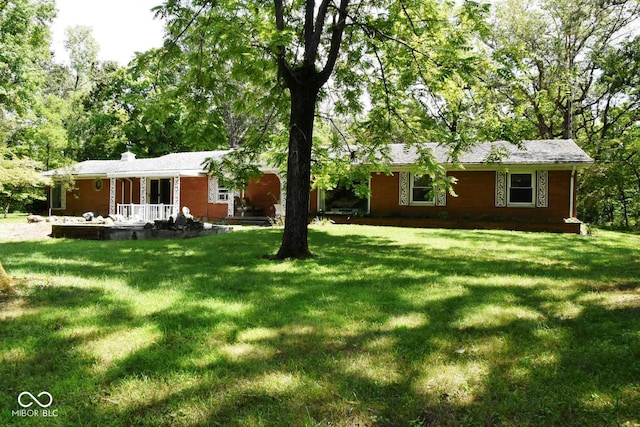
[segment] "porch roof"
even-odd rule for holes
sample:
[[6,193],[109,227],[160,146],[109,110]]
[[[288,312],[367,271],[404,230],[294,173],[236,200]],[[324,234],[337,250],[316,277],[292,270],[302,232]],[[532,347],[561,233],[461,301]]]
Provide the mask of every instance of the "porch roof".
[[52,176],[63,173],[70,173],[75,176],[135,177],[156,176],[195,176],[205,174],[204,163],[209,158],[220,160],[229,150],[186,152],[169,154],[155,158],[136,159],[132,156],[117,160],[89,160],[78,163],[68,169],[64,168],[46,172],[43,175]]

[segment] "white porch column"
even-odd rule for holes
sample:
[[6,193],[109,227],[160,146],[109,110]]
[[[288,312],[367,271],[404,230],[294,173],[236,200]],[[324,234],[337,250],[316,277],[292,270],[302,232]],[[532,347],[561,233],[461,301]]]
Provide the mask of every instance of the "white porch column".
[[147,203],[147,181],[146,177],[140,177],[140,204],[143,205]]
[[280,174],[276,174],[280,182],[280,200],[279,202],[282,208],[282,214],[285,215],[286,209],[286,178]]
[[232,217],[233,217],[235,212],[234,212],[235,192],[230,192],[228,193],[227,206],[227,216]]
[[109,214],[112,215],[117,213],[116,208],[116,187],[117,183],[116,178],[111,177],[113,178],[110,178],[110,185],[109,206]]
[[178,175],[179,176],[174,176],[173,181],[173,197],[174,213],[176,213],[180,212],[180,176]]

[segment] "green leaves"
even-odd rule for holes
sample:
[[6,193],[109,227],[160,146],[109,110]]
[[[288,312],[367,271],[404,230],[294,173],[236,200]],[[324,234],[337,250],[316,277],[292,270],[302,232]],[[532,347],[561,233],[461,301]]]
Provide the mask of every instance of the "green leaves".
[[217,177],[219,185],[225,188],[239,190],[247,189],[250,179],[261,175],[259,158],[254,151],[243,148],[239,148],[226,154],[222,160],[208,159],[205,166],[211,176]]
[[578,203],[581,219],[594,222],[628,225],[639,219],[640,163],[634,144],[638,137],[638,121],[640,117],[640,97],[638,91],[639,46],[637,38],[629,38],[640,17],[640,5],[635,1],[596,2],[582,1],[553,1],[525,2],[518,0],[507,0],[497,5],[490,46],[495,72],[488,71],[486,79],[492,84],[491,103],[486,106],[497,112],[487,128],[493,135],[505,135],[505,139],[542,138],[574,138],[598,163],[584,174],[579,191],[584,197]]
[[29,105],[42,81],[43,76],[38,63],[46,59],[50,54],[48,48],[49,30],[48,26],[54,15],[53,2],[44,0],[17,0],[0,7],[0,101],[1,121],[5,113],[12,112],[22,114],[27,111]]
[[50,182],[41,175],[42,164],[34,160],[27,158],[15,157],[6,150],[0,150],[0,207],[5,215],[9,210],[12,203],[36,199],[44,199],[44,193],[41,189]]

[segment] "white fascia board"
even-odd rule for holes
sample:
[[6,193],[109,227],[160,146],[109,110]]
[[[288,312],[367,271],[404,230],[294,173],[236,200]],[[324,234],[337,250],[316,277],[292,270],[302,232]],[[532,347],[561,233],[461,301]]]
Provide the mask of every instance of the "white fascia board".
[[[532,170],[566,170],[570,171],[575,168],[585,168],[591,165],[593,163],[516,163],[512,164],[504,163],[493,163],[491,164],[465,164],[459,165],[443,164],[443,167],[448,171],[492,171],[508,169],[515,169],[519,170],[523,169]],[[390,169],[392,172],[399,171],[411,171],[415,170],[415,165],[390,165]]]

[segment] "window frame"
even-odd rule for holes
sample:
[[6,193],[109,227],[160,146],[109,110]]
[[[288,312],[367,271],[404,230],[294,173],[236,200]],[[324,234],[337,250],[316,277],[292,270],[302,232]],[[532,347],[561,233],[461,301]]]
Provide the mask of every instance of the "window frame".
[[[536,178],[537,176],[535,171],[526,170],[524,171],[515,171],[507,173],[507,207],[536,207]],[[511,188],[529,188],[531,192],[531,202],[515,202],[511,200]],[[531,178],[531,187],[512,187],[512,178],[515,175],[529,175]]]
[[[165,177],[149,177],[147,184],[147,200],[153,205],[163,205],[167,206],[172,204],[175,188],[175,183],[173,178]],[[157,189],[158,193],[153,193],[154,181],[157,182]],[[152,203],[154,199],[156,199],[156,203]],[[162,201],[164,196],[166,202]],[[168,189],[163,187],[168,185]]]
[[[66,210],[66,190],[65,186],[63,182],[54,182],[50,189],[50,206],[51,210]],[[57,196],[54,200],[54,195]],[[58,195],[54,193],[59,192]]]
[[[371,191],[370,190],[369,195],[366,197],[367,205],[365,211],[361,210],[352,210],[348,213],[349,209],[345,209],[344,212],[334,211],[326,211],[326,194],[328,190],[319,188],[317,192],[317,208],[318,212],[319,212],[331,215],[351,215],[358,214],[369,215],[371,211]],[[369,186],[369,191],[371,188],[371,176],[367,181],[367,185]]]
[[228,188],[224,187],[218,187],[216,191],[216,203],[227,203],[230,199],[230,197],[232,193]]
[[[431,185],[430,187],[420,186],[415,186],[416,177],[429,176],[428,174],[417,174],[412,172],[410,176],[410,186],[409,190],[410,198],[410,205],[425,206],[435,206],[436,197],[435,192],[435,187],[433,183],[433,180],[430,176]],[[430,200],[414,200],[414,188],[430,188],[432,196]]]
[[93,180],[92,186],[93,190],[97,192],[101,191],[104,187],[104,183],[102,178],[97,178]]

